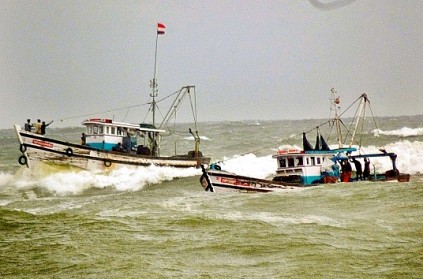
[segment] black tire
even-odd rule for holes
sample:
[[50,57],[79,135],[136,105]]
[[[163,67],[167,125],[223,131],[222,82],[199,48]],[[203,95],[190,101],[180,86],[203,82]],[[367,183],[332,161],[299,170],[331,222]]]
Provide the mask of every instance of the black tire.
[[66,151],[66,155],[69,157],[73,156],[73,150],[71,148],[67,148]]
[[22,144],[20,146],[20,150],[22,153],[26,152],[27,148],[26,145]]
[[18,160],[19,164],[22,165],[27,165],[27,157],[23,155],[19,157]]
[[105,168],[106,167],[110,167],[112,163],[110,160],[105,160],[104,163]]

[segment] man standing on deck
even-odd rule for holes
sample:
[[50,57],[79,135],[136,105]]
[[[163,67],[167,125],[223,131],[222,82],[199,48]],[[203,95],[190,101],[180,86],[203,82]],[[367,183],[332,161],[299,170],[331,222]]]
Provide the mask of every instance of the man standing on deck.
[[341,164],[342,166],[342,177],[341,181],[344,182],[350,182],[351,174],[352,169],[348,159],[344,159]]
[[37,134],[41,134],[41,124],[42,126],[41,121],[39,118],[35,124],[35,133]]
[[363,180],[362,166],[361,163],[354,158],[352,160],[353,164],[354,163],[356,170],[356,181],[361,180]]
[[369,179],[370,175],[370,160],[367,158],[364,159],[365,167],[364,165],[363,179],[365,180]]
[[32,124],[30,123],[30,119],[27,119],[27,123],[25,123],[24,127],[25,131],[31,132]]
[[46,127],[53,123],[54,121],[49,122],[51,123],[46,124],[44,120],[41,125],[41,133],[43,136],[46,132]]

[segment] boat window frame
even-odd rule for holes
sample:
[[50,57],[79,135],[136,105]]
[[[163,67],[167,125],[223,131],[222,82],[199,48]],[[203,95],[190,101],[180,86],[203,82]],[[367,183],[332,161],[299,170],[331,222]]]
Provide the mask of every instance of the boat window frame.
[[295,159],[297,159],[297,163],[296,166],[303,166],[304,162],[303,158],[304,157],[300,156]]

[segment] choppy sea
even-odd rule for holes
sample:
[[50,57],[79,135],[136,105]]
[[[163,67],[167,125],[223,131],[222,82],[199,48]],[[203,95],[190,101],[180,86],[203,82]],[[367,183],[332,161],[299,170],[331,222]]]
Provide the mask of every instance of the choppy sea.
[[[307,278],[423,278],[423,116],[377,118],[379,133],[370,125],[364,129],[364,137],[358,142],[366,153],[382,148],[398,154],[397,164],[399,171],[412,174],[411,182],[403,183],[360,182],[331,184],[277,193],[256,194],[236,193],[205,193],[199,183],[200,171],[196,169],[181,170],[169,168],[146,167],[135,170],[122,169],[105,174],[74,170],[43,165],[32,171],[18,164],[19,146],[13,129],[0,130],[0,278]],[[278,148],[301,146],[301,134],[323,121],[307,120],[220,122],[200,123],[201,149],[204,154],[211,156],[213,162],[221,161],[222,168],[242,174],[264,178],[273,174],[277,165],[272,156]],[[188,151],[194,144],[188,133],[189,124],[178,124],[173,138],[177,144],[164,141],[163,153],[171,153],[175,148]],[[83,128],[49,128],[47,132],[51,136],[78,143]],[[371,159],[377,169],[389,169],[389,162],[382,159]]]

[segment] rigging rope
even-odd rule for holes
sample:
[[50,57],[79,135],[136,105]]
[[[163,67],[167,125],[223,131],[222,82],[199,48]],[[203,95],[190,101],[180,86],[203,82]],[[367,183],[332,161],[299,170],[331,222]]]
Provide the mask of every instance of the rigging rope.
[[[151,105],[151,101],[146,103],[133,105],[121,108],[110,110],[103,111],[76,115],[59,119],[62,122],[68,120],[84,117],[93,116],[102,114],[115,112],[125,110],[127,110],[126,114],[124,118],[125,120],[131,108],[142,107],[144,106]],[[158,101],[156,103],[162,102],[163,101],[178,93],[180,91],[179,90],[173,93],[172,93]],[[144,120],[144,123],[148,115],[148,112],[147,115]],[[147,111],[151,111],[151,107],[150,109]]]
[[[253,153],[267,149],[272,146],[268,146],[243,153],[234,157],[217,161],[217,163],[222,162],[222,163],[248,154]],[[371,114],[378,133],[379,131],[374,114],[372,109],[370,105],[370,101],[366,96],[366,101],[364,105],[363,114],[363,120],[365,117],[366,107],[367,103]],[[359,147],[359,151],[361,151],[363,134],[364,128],[364,119],[361,124],[360,140],[358,141],[354,139],[354,141]],[[347,135],[344,140],[344,145],[347,139],[350,134],[353,122],[350,123],[350,127],[348,129],[343,121],[339,118],[340,123],[341,123],[343,128],[347,131]],[[334,119],[330,119],[305,132],[306,134],[317,129],[318,131],[320,127],[329,123],[334,122]],[[340,117],[343,115],[353,106],[359,101],[363,98],[361,96],[355,100],[351,105],[338,116]],[[274,146],[280,143],[289,138],[284,139],[280,139],[277,142],[271,145]],[[357,116],[359,108],[357,108],[353,118],[354,120]],[[330,125],[330,133],[332,132],[334,125]]]

